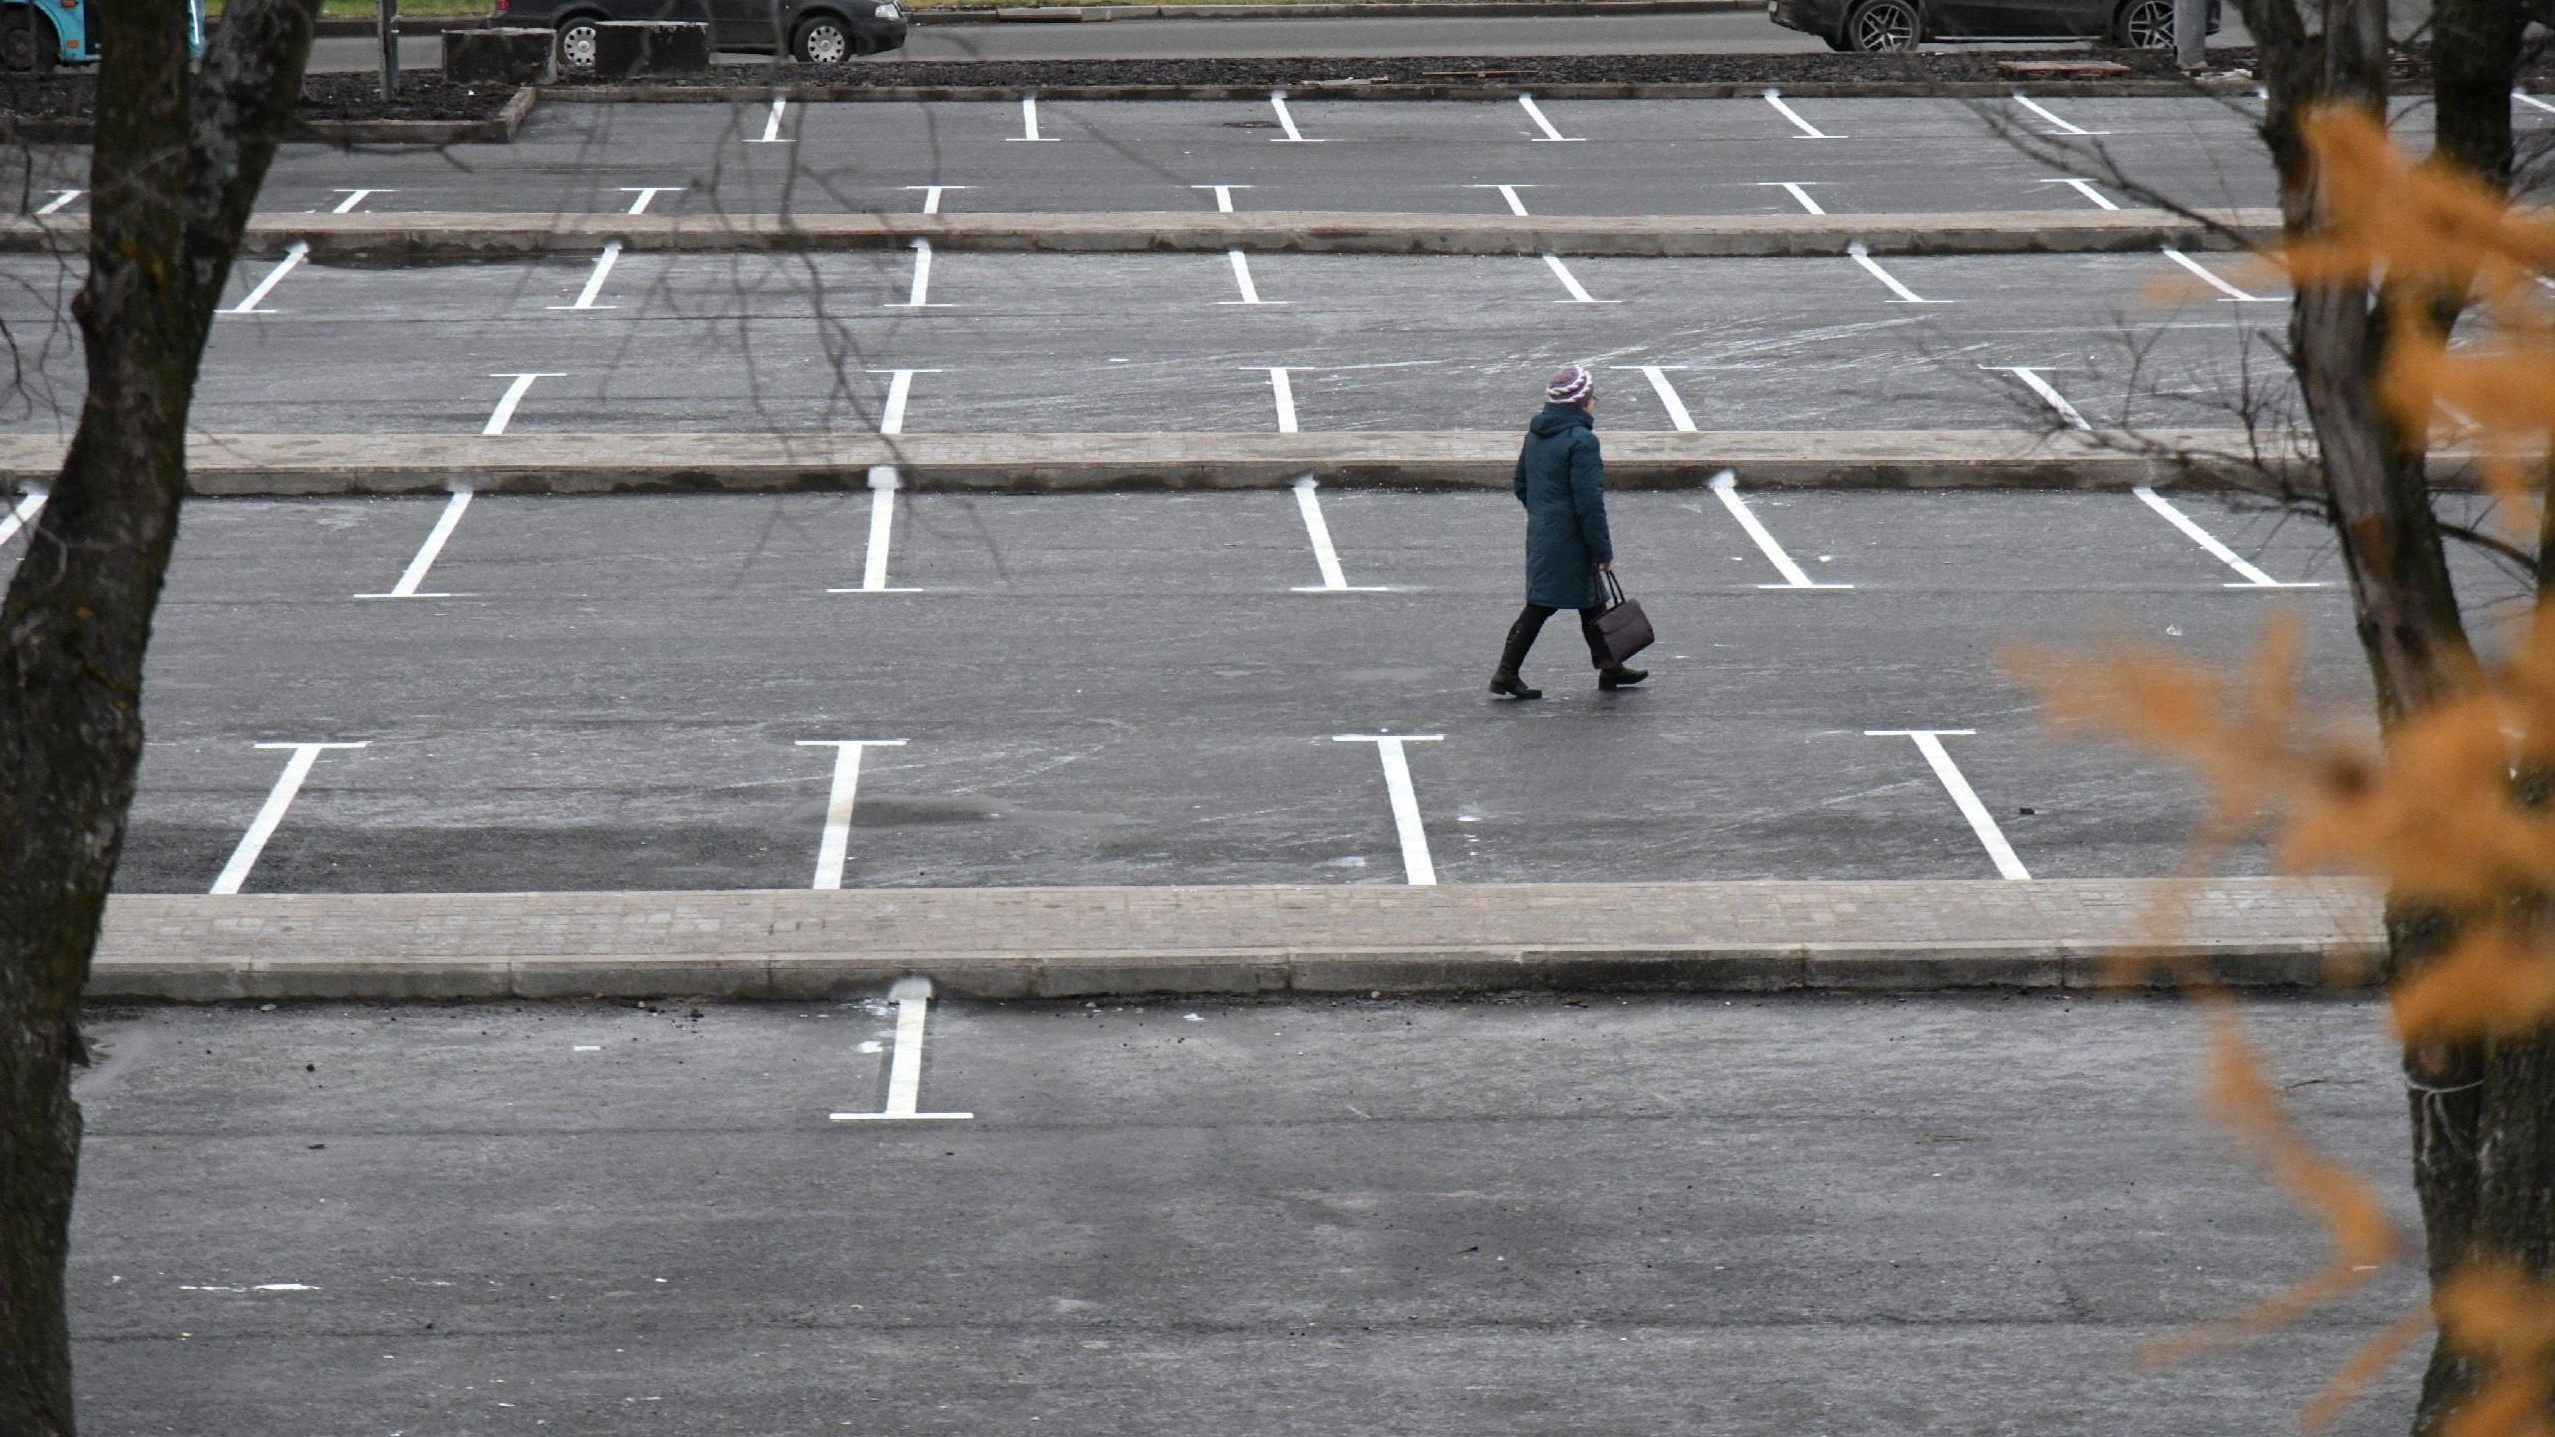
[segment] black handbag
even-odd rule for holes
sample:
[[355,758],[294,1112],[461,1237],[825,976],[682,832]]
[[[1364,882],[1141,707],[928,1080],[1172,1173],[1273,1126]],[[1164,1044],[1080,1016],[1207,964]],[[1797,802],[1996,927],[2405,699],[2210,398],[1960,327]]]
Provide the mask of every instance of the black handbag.
[[1640,603],[1627,597],[1613,571],[1603,571],[1605,607],[1596,624],[1614,664],[1619,666],[1655,642],[1653,629]]

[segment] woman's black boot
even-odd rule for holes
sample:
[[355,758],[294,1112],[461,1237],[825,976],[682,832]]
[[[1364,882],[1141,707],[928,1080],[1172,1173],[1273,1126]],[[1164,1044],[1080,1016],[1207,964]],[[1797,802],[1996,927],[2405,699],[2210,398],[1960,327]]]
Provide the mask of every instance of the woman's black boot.
[[1513,624],[1506,638],[1498,669],[1488,687],[1491,693],[1521,700],[1540,699],[1542,690],[1526,687],[1519,676],[1522,664],[1541,627],[1541,618],[1530,605]]

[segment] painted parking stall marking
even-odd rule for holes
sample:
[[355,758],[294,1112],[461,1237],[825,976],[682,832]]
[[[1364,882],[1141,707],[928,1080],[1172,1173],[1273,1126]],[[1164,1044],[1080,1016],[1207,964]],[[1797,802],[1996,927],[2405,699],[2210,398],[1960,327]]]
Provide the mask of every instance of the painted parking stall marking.
[[5,545],[19,532],[32,526],[47,502],[49,490],[30,486],[9,509],[0,512],[0,545]]
[[2162,245],[2159,250],[2164,256],[2222,293],[2220,302],[2251,303],[2285,303],[2284,297],[2254,295],[2230,283],[2175,247]]
[[474,491],[469,485],[456,484],[434,526],[392,589],[384,593],[357,594],[357,599],[458,598],[450,592],[421,592],[421,586],[471,504]]
[[295,240],[287,249],[283,257],[247,294],[230,312],[235,314],[270,313],[259,309],[260,304],[268,298],[287,275],[302,264],[309,254],[310,246],[307,241]]
[[781,133],[788,101],[784,96],[775,96],[771,101],[765,128],[760,136],[747,138],[747,143],[794,143],[793,139]]
[[1412,886],[1434,886],[1437,880],[1404,746],[1408,743],[1434,743],[1443,741],[1443,734],[1383,735],[1335,734],[1334,743],[1373,743],[1377,747],[1404,865],[1406,883]]
[[490,378],[503,378],[511,381],[492,410],[481,431],[483,436],[493,437],[505,434],[519,406],[537,380],[552,377],[568,377],[563,372],[504,372],[491,374]]
[[574,302],[547,306],[552,311],[578,311],[611,310],[617,306],[597,303],[603,288],[612,271],[622,250],[622,241],[612,239],[604,244],[586,280]]
[[918,1112],[928,1008],[933,991],[930,979],[918,975],[898,979],[889,992],[897,1011],[894,1049],[890,1058],[887,1100],[881,1112],[834,1112],[828,1115],[832,1121],[961,1121],[974,1119],[973,1112]]
[[1615,304],[1623,301],[1595,298],[1583,287],[1560,257],[1553,253],[1547,253],[1543,256],[1544,262],[1568,293],[1567,299],[1553,301],[1583,304]]
[[1497,190],[1512,214],[1522,218],[1530,213],[1518,193],[1520,189],[1536,187],[1532,184],[1467,184],[1465,188]]
[[1282,136],[1272,137],[1272,142],[1285,143],[1324,143],[1328,140],[1309,138],[1302,134],[1290,109],[1286,92],[1282,90],[1272,91],[1269,101],[1284,132]]
[[62,211],[87,192],[82,189],[66,189],[54,191],[47,203],[32,212],[38,216],[51,215]]
[[2513,99],[2522,104],[2547,113],[2555,114],[2555,104],[2516,88],[2513,92]]
[[1945,737],[1975,735],[1975,729],[1952,730],[1895,730],[1865,731],[1866,737],[1907,737],[1913,741],[1976,834],[2003,879],[2018,881],[2029,880],[2029,873],[1991,815],[1952,758],[1942,741]]
[[1024,96],[1021,103],[1023,134],[1006,138],[1011,142],[1057,142],[1057,138],[1041,134],[1037,95],[1030,94]]
[[935,374],[944,372],[938,369],[899,368],[888,370],[873,370],[867,372],[888,374],[889,382],[881,412],[878,431],[883,436],[902,434],[914,376],[920,374]]
[[1981,365],[1982,371],[2011,373],[2055,412],[2066,425],[2080,431],[2090,431],[2093,427],[2078,409],[2057,390],[2035,366],[2003,366]]
[[1569,137],[1562,134],[1544,113],[1531,94],[1521,93],[1518,98],[1520,104],[1541,133],[1531,138],[1533,142],[1548,142],[1575,143],[1584,142],[1584,137]]
[[928,215],[940,214],[942,198],[945,193],[975,188],[968,185],[935,185],[909,185],[902,187],[909,191],[921,191],[924,197],[920,213]]
[[1867,246],[1859,239],[1848,244],[1848,255],[1863,269],[1877,279],[1891,291],[1894,298],[1887,302],[1925,305],[1951,303],[1946,300],[1929,300],[1917,295],[1870,256]]
[[1781,98],[1780,90],[1770,88],[1763,92],[1763,99],[1802,132],[1796,138],[1827,140],[1844,139],[1848,136],[1824,132],[1803,117]]
[[863,580],[859,588],[829,588],[828,593],[910,593],[921,591],[910,587],[892,588],[887,583],[896,497],[901,487],[900,473],[894,466],[880,465],[868,469],[867,481],[872,497],[865,551]]
[[1248,184],[1192,184],[1191,189],[1212,192],[1216,209],[1220,213],[1234,213],[1233,191],[1255,187]]
[[1815,182],[1759,182],[1759,187],[1782,188],[1809,214],[1822,215],[1827,213],[1807,192],[1807,186]]
[[841,890],[849,855],[849,835],[855,806],[863,752],[867,748],[905,746],[908,740],[798,740],[797,747],[831,747],[837,752],[811,888],[818,890]]
[[1271,388],[1278,433],[1299,433],[1293,390],[1287,366],[1264,366]]
[[[1386,586],[1357,586],[1348,584],[1319,501],[1317,480],[1309,473],[1296,478],[1293,487],[1294,497],[1323,581],[1319,586],[1297,586],[1294,591],[1301,593],[1384,592]],[[1287,403],[1291,409],[1291,391]]]
[[2044,185],[2056,184],[2071,187],[2099,208],[2108,211],[2121,210],[2120,206],[2097,189],[2093,180],[2079,177],[2065,177],[2052,179],[2043,179],[2035,182]]
[[2029,97],[2018,92],[2013,95],[2014,102],[2051,126],[2045,133],[2057,136],[2097,137],[2111,134],[2106,130],[2090,130],[2082,128],[2060,117]]
[[366,188],[339,188],[335,192],[344,196],[330,211],[335,214],[349,214],[354,212],[370,197],[377,194],[388,194],[397,193],[396,189]]
[[1711,479],[1711,489],[1726,509],[1756,544],[1760,551],[1783,577],[1783,584],[1757,584],[1760,589],[1821,590],[1851,590],[1854,586],[1849,583],[1829,583],[1813,581],[1786,552],[1738,492],[1734,471],[1722,470]]
[[258,742],[255,747],[262,750],[291,750],[291,755],[269,794],[208,892],[213,896],[240,894],[263,850],[282,821],[323,751],[365,749],[367,742]]
[[928,239],[918,237],[909,241],[913,254],[913,269],[908,299],[902,303],[890,302],[885,307],[922,309],[954,306],[946,302],[933,302],[927,299],[932,269],[933,251]]
[[653,201],[658,194],[683,193],[688,187],[683,185],[667,186],[622,186],[620,191],[635,196],[625,212],[631,215],[640,215],[648,212]]
[[1287,301],[1262,299],[1253,278],[1245,252],[1238,247],[1227,250],[1229,263],[1239,297],[1235,299],[1218,301],[1218,305],[1241,306],[1284,305]]
[[2295,589],[2324,587],[2320,581],[2287,582],[2279,581],[2236,553],[2150,486],[2140,485],[2133,488],[2135,496],[2207,552],[2241,576],[2239,581],[2228,581],[2224,587],[2242,589]]
[[1687,407],[1667,376],[1673,370],[1682,372],[1684,366],[1640,365],[1636,366],[1614,366],[1619,369],[1629,368],[1642,373],[1661,403],[1673,428],[1681,432],[1694,432],[1696,427]]

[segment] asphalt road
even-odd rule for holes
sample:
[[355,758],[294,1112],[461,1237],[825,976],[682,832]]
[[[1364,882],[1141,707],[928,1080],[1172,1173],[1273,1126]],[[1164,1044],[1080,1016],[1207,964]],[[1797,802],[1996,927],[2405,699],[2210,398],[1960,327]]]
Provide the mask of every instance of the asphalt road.
[[[291,757],[261,744],[364,743],[321,753],[243,885],[249,891],[478,891],[808,887],[838,766],[833,741],[903,741],[862,751],[844,880],[850,887],[1405,881],[1377,745],[1339,735],[1438,735],[1406,745],[1419,822],[1441,882],[1995,877],[1991,852],[1913,740],[1871,731],[1973,730],[1941,742],[2032,876],[2141,878],[2175,872],[2198,811],[2189,779],[2160,758],[2047,732],[2038,697],[2005,668],[2017,643],[2084,649],[2116,635],[2231,664],[2283,607],[2310,619],[2309,694],[2348,723],[2368,696],[2327,535],[2190,496],[2180,511],[2277,579],[2327,588],[2260,591],[2131,495],[1743,494],[1775,540],[1824,590],[1792,589],[1712,494],[1620,494],[1612,505],[1621,567],[1663,637],[1642,690],[1600,695],[1569,623],[1549,629],[1527,669],[1550,696],[1519,706],[1482,691],[1519,596],[1519,516],[1505,495],[1317,494],[1348,592],[1329,591],[1293,494],[905,497],[879,593],[866,583],[868,495],[475,499],[414,589],[431,597],[385,600],[438,521],[443,500],[207,501],[189,505],[146,689],[151,736],[120,881],[128,891],[207,892]],[[2250,848],[2225,866],[2264,871]]]
[[[80,1082],[89,1124],[70,1278],[84,1427],[174,1437],[344,1437],[344,1433],[1121,1434],[1139,1432],[1527,1437],[1638,1432],[1914,1437],[2033,1432],[2139,1437],[2285,1430],[2350,1352],[2419,1301],[2418,1279],[2399,1265],[2297,1326],[2154,1371],[2134,1364],[2141,1346],[2243,1310],[2318,1267],[2323,1239],[2194,1115],[2202,1057],[2198,1015],[2173,1004],[2033,998],[1875,1003],[1834,1000],[933,1007],[920,1103],[969,1121],[829,1122],[829,1112],[879,1110],[894,1025],[884,1006],[155,1009],[94,1015],[105,1059]],[[2244,1009],[2304,1130],[2379,1181],[2399,1228],[2418,1232],[2404,1184],[2404,1106],[2372,1004],[2291,1001]],[[2404,1431],[2414,1374],[2402,1360],[2327,1432],[2355,1437]]]
[[[2276,192],[2249,101],[2048,97],[2034,102],[1866,99],[1786,101],[1796,119],[1763,100],[1538,102],[1552,135],[1519,103],[1360,102],[1297,97],[1287,107],[1306,143],[1292,141],[1269,102],[1038,102],[1036,144],[1018,103],[787,105],[775,130],[769,104],[601,105],[560,102],[540,107],[513,144],[428,149],[285,146],[260,201],[267,210],[328,209],[352,201],[367,211],[619,211],[636,199],[631,187],[664,187],[648,207],[702,213],[919,210],[935,184],[945,211],[1197,210],[1216,203],[1209,186],[1232,185],[1237,208],[1507,212],[1496,184],[1518,185],[1519,202],[1542,214],[1777,213],[1802,210],[1786,183],[1829,212],[2076,210],[2136,202],[2139,184],[2191,205],[2272,204]],[[25,210],[84,183],[85,153],[51,146],[31,151],[7,181]],[[2555,115],[2521,106],[2514,121],[2526,136],[2546,136]],[[2427,113],[2409,110],[2399,126],[2409,145],[2427,144]],[[2095,181],[2099,199],[2058,179]]]

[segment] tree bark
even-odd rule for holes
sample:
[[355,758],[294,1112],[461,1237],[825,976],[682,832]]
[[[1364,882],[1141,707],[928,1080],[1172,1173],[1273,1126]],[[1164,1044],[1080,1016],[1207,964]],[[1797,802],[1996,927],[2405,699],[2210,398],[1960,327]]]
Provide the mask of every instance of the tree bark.
[[75,1429],[64,1280],[82,1121],[70,1080],[85,1054],[79,1028],[81,996],[121,843],[141,749],[142,663],[184,492],[184,431],[203,345],[248,213],[300,88],[317,0],[243,0],[232,5],[198,72],[190,65],[185,7],[162,0],[123,0],[91,8],[103,55],[92,166],[90,271],[74,305],[89,368],[83,411],[65,463],[0,610],[0,1437],[68,1437]]
[[2511,95],[2519,68],[2525,16],[2518,0],[2433,0],[2431,57],[2434,75],[2435,153],[2505,191],[2515,168]]

